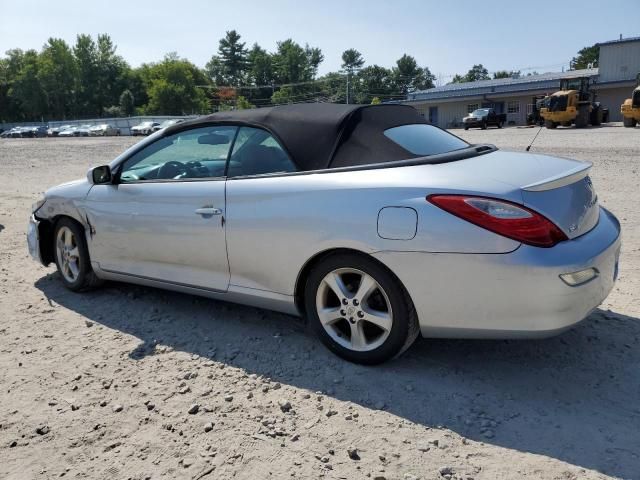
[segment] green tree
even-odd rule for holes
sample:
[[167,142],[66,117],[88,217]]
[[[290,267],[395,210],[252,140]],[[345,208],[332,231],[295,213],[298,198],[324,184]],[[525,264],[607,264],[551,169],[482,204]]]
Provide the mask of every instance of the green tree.
[[490,79],[487,69],[481,64],[477,64],[472,67],[467,73],[464,77],[464,82],[472,82],[482,80],[486,80]]
[[60,39],[50,38],[39,55],[38,78],[46,95],[48,112],[51,118],[63,119],[73,113],[75,102],[75,89],[77,81],[77,69],[72,50],[64,40]]
[[395,86],[395,90],[399,93],[403,95],[413,91],[433,88],[435,77],[427,67],[423,68],[419,67],[414,57],[404,54],[401,58],[397,60],[396,65],[393,69],[393,73]]
[[310,47],[307,43],[305,46],[305,53],[307,57],[308,67],[308,73],[311,78],[316,78],[319,65],[324,61],[324,56],[320,48],[314,47]]
[[316,99],[320,93],[313,81],[316,76],[318,67],[324,58],[320,49],[308,46],[302,47],[291,39],[288,39],[277,43],[277,50],[272,56],[273,73],[275,82],[286,86],[272,94],[272,102],[275,104],[305,101]]
[[573,57],[570,63],[571,70],[585,69],[590,67],[594,68],[598,67],[599,55],[599,47],[596,43],[596,45],[585,47],[578,51],[577,56]]
[[197,67],[187,60],[178,57],[174,54],[168,54],[161,63],[146,65],[144,74],[147,78],[149,101],[145,108],[145,112],[149,114],[176,115],[204,113],[210,109],[205,93],[196,86],[206,84],[206,79],[203,73]]
[[252,105],[250,102],[246,97],[242,96],[238,96],[236,102],[236,109],[241,110],[255,108],[255,105]]
[[130,116],[135,112],[135,100],[133,95],[131,91],[126,88],[121,94],[119,100],[119,106],[121,115]]
[[279,105],[293,103],[297,97],[294,95],[294,91],[291,86],[286,86],[281,88],[274,92],[271,98],[271,103],[274,105]]
[[267,99],[273,94],[273,87],[268,87],[274,83],[273,72],[273,62],[270,54],[256,43],[252,47],[248,55],[249,69],[248,82],[252,85],[261,87],[259,88],[253,88],[248,90],[248,95],[251,100],[258,99]]
[[377,97],[373,97],[370,103],[372,105],[378,105],[382,103],[382,102],[379,97],[375,96]]
[[240,42],[241,36],[234,29],[226,32],[225,38],[220,39],[217,55],[214,55],[206,67],[211,79],[218,85],[241,86],[246,79],[249,67],[248,54],[244,42]]
[[500,70],[502,71],[497,71],[493,73],[493,79],[512,78],[516,78],[520,77],[521,73],[520,71],[512,71]]
[[355,49],[347,49],[342,54],[342,68],[348,72],[352,73],[363,66],[365,62],[360,52]]
[[104,108],[111,105],[115,105],[119,103],[121,93],[124,89],[128,88],[127,81],[130,68],[122,57],[116,54],[116,47],[108,34],[102,34],[97,37],[96,67],[98,75],[95,87],[96,91],[96,114],[102,115]]
[[99,75],[97,61],[97,50],[96,45],[90,35],[82,34],[77,36],[76,43],[73,50],[77,67],[77,73],[75,91],[76,89],[76,102],[75,113],[82,115],[92,115],[97,113],[96,96],[97,95],[96,88]]
[[455,74],[453,77],[451,82],[449,83],[461,83],[465,82],[465,81],[464,77],[458,74]]
[[374,97],[377,98],[381,97],[388,98],[393,97],[396,92],[395,87],[394,74],[390,69],[377,65],[372,65],[364,68],[359,71],[354,82],[354,96],[356,103],[365,104],[371,102]]
[[[324,101],[332,103],[346,103],[346,75],[336,72],[329,72],[318,80],[317,88],[320,91],[320,95]],[[359,103],[358,100],[355,101]]]
[[39,76],[39,62],[38,53],[34,50],[27,50],[22,56],[20,60],[20,70],[18,71],[9,93],[18,104],[22,119],[29,120],[38,120],[46,114],[46,97]]

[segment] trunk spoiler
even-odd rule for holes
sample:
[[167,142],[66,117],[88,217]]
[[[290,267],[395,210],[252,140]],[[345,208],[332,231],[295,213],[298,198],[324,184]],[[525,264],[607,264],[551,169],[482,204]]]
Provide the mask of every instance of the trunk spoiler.
[[522,190],[534,192],[545,191],[550,190],[572,184],[587,176],[589,171],[592,166],[592,162],[583,162],[583,163],[565,172],[531,184],[522,187]]

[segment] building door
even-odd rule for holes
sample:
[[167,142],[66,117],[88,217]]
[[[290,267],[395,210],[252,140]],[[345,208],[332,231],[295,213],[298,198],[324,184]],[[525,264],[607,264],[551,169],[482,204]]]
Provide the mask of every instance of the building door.
[[429,123],[434,125],[438,125],[438,107],[436,106],[434,107],[429,107],[428,118]]

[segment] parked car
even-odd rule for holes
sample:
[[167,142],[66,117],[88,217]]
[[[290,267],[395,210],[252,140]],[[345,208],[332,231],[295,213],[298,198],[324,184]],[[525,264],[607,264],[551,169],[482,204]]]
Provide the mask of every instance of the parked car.
[[21,135],[21,127],[12,127],[12,128],[3,132],[0,135],[1,138],[19,138]]
[[90,136],[120,136],[120,129],[116,128],[109,124],[99,124],[101,125],[96,125],[90,128],[89,133]]
[[92,126],[88,124],[87,124],[77,127],[74,131],[74,136],[83,137],[88,137],[90,134],[90,130]]
[[58,134],[59,137],[70,137],[75,136],[75,132],[78,128],[78,126],[73,125],[75,126],[70,126],[64,130],[60,131]]
[[132,136],[144,135],[148,135],[152,133],[154,127],[158,127],[160,124],[157,122],[148,121],[144,121],[130,129]]
[[485,130],[488,126],[496,126],[501,129],[505,122],[506,124],[506,114],[497,114],[493,108],[481,108],[475,110],[467,116],[463,118],[463,125],[465,130],[468,130],[469,128],[478,127]]
[[563,331],[586,317],[610,293],[618,272],[621,227],[613,214],[601,207],[588,174],[592,164],[537,154],[503,152],[490,145],[473,145],[430,124],[412,107],[403,105],[365,106],[326,104],[303,104],[213,114],[161,130],[121,154],[112,163],[91,169],[86,178],[50,189],[34,206],[27,235],[30,254],[45,265],[55,262],[65,287],[81,292],[109,279],[176,290],[301,315],[330,350],[351,361],[372,364],[398,356],[418,337],[513,338],[548,336]]
[[11,131],[10,137],[13,138],[22,138],[22,135],[23,131],[28,127],[24,127],[18,126],[20,127],[14,127]]
[[49,137],[53,137],[58,136],[61,132],[70,128],[72,126],[68,125],[62,125],[60,126],[52,127],[48,129],[47,134]]
[[180,123],[184,121],[183,119],[174,119],[172,120],[166,120],[159,124],[153,127],[152,128],[152,132],[155,132],[164,128]]
[[47,132],[48,128],[47,126],[31,126],[25,127],[21,130],[21,138],[43,138],[47,136]]

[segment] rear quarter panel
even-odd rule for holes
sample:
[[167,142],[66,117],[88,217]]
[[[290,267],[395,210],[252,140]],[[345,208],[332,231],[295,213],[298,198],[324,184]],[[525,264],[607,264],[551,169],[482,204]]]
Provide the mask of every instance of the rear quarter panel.
[[[348,248],[371,254],[378,251],[489,253],[502,253],[515,250],[519,243],[479,228],[443,211],[426,201],[426,196],[431,193],[479,193],[452,187],[465,183],[455,175],[445,174],[443,164],[328,173],[241,178],[229,180],[226,187],[227,211],[227,245],[232,285],[292,295],[299,272],[309,259],[321,252],[337,248]],[[377,220],[380,209],[392,206],[412,207],[418,213],[416,236],[409,240],[390,240],[378,236]],[[475,183],[485,195],[489,192],[521,202],[519,193],[502,183],[489,180]]]

